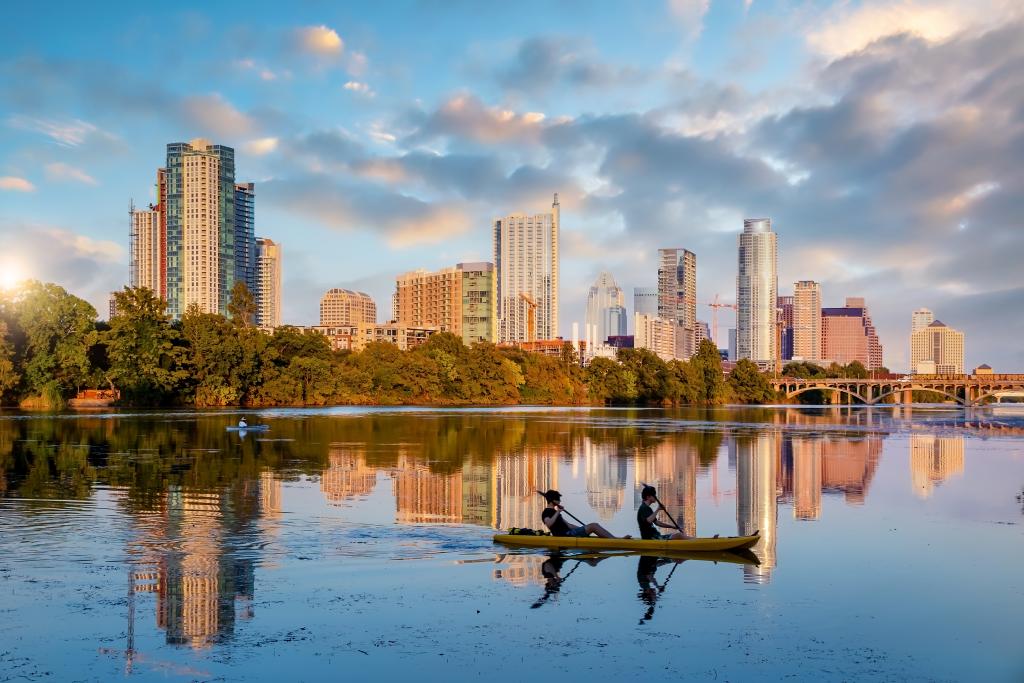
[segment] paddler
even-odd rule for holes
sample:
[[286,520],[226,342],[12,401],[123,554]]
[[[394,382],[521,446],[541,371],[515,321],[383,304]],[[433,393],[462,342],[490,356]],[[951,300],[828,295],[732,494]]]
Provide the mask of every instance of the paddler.
[[585,537],[592,534],[602,538],[618,538],[596,523],[591,523],[580,526],[572,525],[564,519],[562,513],[564,509],[561,505],[561,494],[556,490],[549,490],[543,494],[549,505],[541,513],[542,521],[555,537]]
[[[643,488],[641,492],[642,503],[639,507],[637,514],[637,520],[640,531],[641,538],[648,540],[680,540],[689,538],[674,526],[658,519],[658,514],[665,510],[661,505],[656,512],[651,506],[658,502],[656,488],[648,485]],[[654,527],[658,527],[676,530],[670,534],[662,534]]]

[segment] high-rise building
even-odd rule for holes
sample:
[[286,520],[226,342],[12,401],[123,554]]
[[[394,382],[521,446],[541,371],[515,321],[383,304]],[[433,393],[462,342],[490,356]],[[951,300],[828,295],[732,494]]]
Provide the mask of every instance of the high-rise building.
[[234,186],[235,207],[234,236],[234,281],[244,281],[251,294],[255,295],[258,287],[257,278],[257,254],[254,217],[255,198],[254,193],[254,183],[240,183]]
[[462,326],[462,336],[464,343],[470,345],[477,342],[497,342],[498,324],[496,309],[497,300],[496,293],[496,274],[494,264],[487,262],[467,262],[456,265],[461,272],[462,298],[461,304]]
[[634,290],[634,314],[641,314],[653,317],[658,317],[658,292],[657,288],[651,287],[636,287]]
[[202,312],[226,313],[229,296],[235,277],[235,183],[234,150],[228,146],[216,145],[205,139],[195,139],[188,143],[172,143],[167,145],[166,169],[167,293],[170,315],[180,317],[190,305],[196,304]]
[[689,359],[696,352],[696,257],[694,253],[682,248],[664,248],[659,250],[658,289],[658,318],[672,322],[679,328],[676,332],[676,358]]
[[163,288],[160,267],[162,254],[161,247],[160,214],[153,205],[146,209],[135,209],[133,205],[130,209],[130,250],[129,283],[131,287],[146,287],[159,297]]
[[508,215],[494,220],[492,227],[494,263],[497,275],[497,313],[499,321],[499,342],[522,342],[530,340],[529,320],[534,320],[536,339],[551,339],[558,335],[559,278],[559,242],[560,208],[557,194],[555,194],[551,212],[531,215],[520,213]]
[[257,309],[256,322],[257,326],[263,329],[272,330],[281,325],[281,246],[268,238],[255,238],[256,256],[255,260],[254,295]]
[[320,301],[320,327],[354,326],[364,323],[375,324],[377,315],[375,302],[368,294],[345,289],[336,288],[328,290]]
[[466,344],[482,341],[494,342],[496,329],[494,266],[485,262],[463,263],[436,271],[417,270],[405,273],[396,278],[396,289],[393,299],[394,317],[398,324],[413,327],[432,327],[460,336]]
[[912,314],[912,327],[911,334],[912,334],[931,325],[934,321],[934,315],[932,311],[926,308],[922,308],[915,310]]
[[737,359],[750,359],[763,365],[774,365],[777,359],[776,319],[777,291],[777,235],[772,231],[770,219],[744,219],[744,230],[738,237],[737,316]]
[[706,321],[699,321],[698,319],[695,329],[695,352],[699,349],[702,342],[706,340],[714,342],[713,341],[709,325]]
[[735,362],[737,359],[737,330],[731,327],[728,331],[728,360]]
[[794,295],[777,296],[777,320],[780,349],[780,356],[781,360],[786,361],[791,360],[794,355]]
[[964,374],[964,333],[949,327],[940,321],[936,320],[926,327],[911,334],[911,372],[917,374]]
[[627,332],[626,310],[624,306],[624,295],[622,290],[616,283],[612,275],[603,271],[590,289],[587,302],[586,325],[593,330],[593,343],[604,346],[609,336],[624,336]]
[[880,343],[863,298],[857,297],[848,297],[843,308],[821,308],[822,342],[821,351],[823,359],[841,364],[847,364],[858,360],[867,370],[876,370],[882,367],[882,347]]
[[820,284],[813,281],[800,281],[795,284],[792,309],[793,351],[792,357],[814,362],[822,359],[822,305]]
[[634,348],[651,350],[662,359],[668,361],[676,357],[677,340],[676,336],[680,329],[675,323],[663,319],[642,314],[634,314]]

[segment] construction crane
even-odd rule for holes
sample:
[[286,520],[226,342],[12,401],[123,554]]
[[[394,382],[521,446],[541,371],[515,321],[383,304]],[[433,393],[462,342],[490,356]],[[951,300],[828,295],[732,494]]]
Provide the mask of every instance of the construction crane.
[[718,330],[718,309],[723,308],[728,308],[733,310],[737,310],[737,305],[735,304],[723,303],[719,301],[719,294],[716,293],[713,301],[707,304],[712,310],[712,337],[717,347],[719,345]]
[[528,293],[520,293],[519,296],[527,305],[527,342],[536,342],[536,317],[537,303]]

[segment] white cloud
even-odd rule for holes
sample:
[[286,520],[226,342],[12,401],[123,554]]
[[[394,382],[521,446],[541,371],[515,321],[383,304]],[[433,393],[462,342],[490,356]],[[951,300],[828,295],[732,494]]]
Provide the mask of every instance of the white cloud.
[[702,33],[704,18],[710,7],[710,0],[668,0],[668,8],[671,15],[679,24],[688,40],[696,39]]
[[266,137],[248,141],[244,146],[245,151],[250,154],[257,156],[262,156],[270,153],[277,149],[279,144],[279,139],[275,137]]
[[66,180],[78,182],[89,185],[95,186],[99,184],[97,180],[83,170],[62,162],[47,163],[45,167],[47,177],[53,180]]
[[301,28],[298,32],[299,44],[303,50],[315,55],[328,57],[340,55],[344,48],[344,42],[335,30],[324,25]]
[[120,244],[111,241],[94,239],[87,236],[56,228],[48,228],[40,231],[52,240],[69,249],[71,253],[101,261],[116,262],[121,260],[125,250]]
[[0,190],[23,192],[33,192],[36,188],[31,182],[23,178],[12,176],[4,176],[0,178]]
[[58,144],[67,147],[75,147],[81,145],[90,135],[101,132],[94,124],[78,119],[67,120],[63,121],[16,115],[8,118],[8,125],[17,129],[35,132],[45,135]]
[[968,28],[991,28],[1022,14],[1022,6],[1017,2],[1009,0],[873,0],[854,7],[844,3],[826,12],[807,33],[807,42],[813,50],[832,59],[858,51],[876,40],[901,33],[909,33],[931,42],[942,41]]
[[348,56],[346,67],[347,70],[352,76],[359,77],[365,74],[368,66],[368,59],[365,53],[358,51],[351,51]]
[[348,91],[357,93],[368,98],[373,98],[376,94],[367,83],[358,81],[349,81],[344,84],[343,88]]
[[232,136],[243,135],[252,131],[255,126],[252,120],[245,114],[239,111],[219,93],[209,95],[191,96],[184,99],[181,105],[182,112],[191,124],[219,136]]

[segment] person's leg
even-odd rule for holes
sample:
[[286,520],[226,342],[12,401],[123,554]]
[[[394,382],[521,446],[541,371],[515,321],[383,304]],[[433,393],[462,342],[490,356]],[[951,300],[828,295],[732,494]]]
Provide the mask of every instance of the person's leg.
[[601,538],[617,538],[600,525],[596,523],[590,523],[585,527],[588,534],[593,534]]

